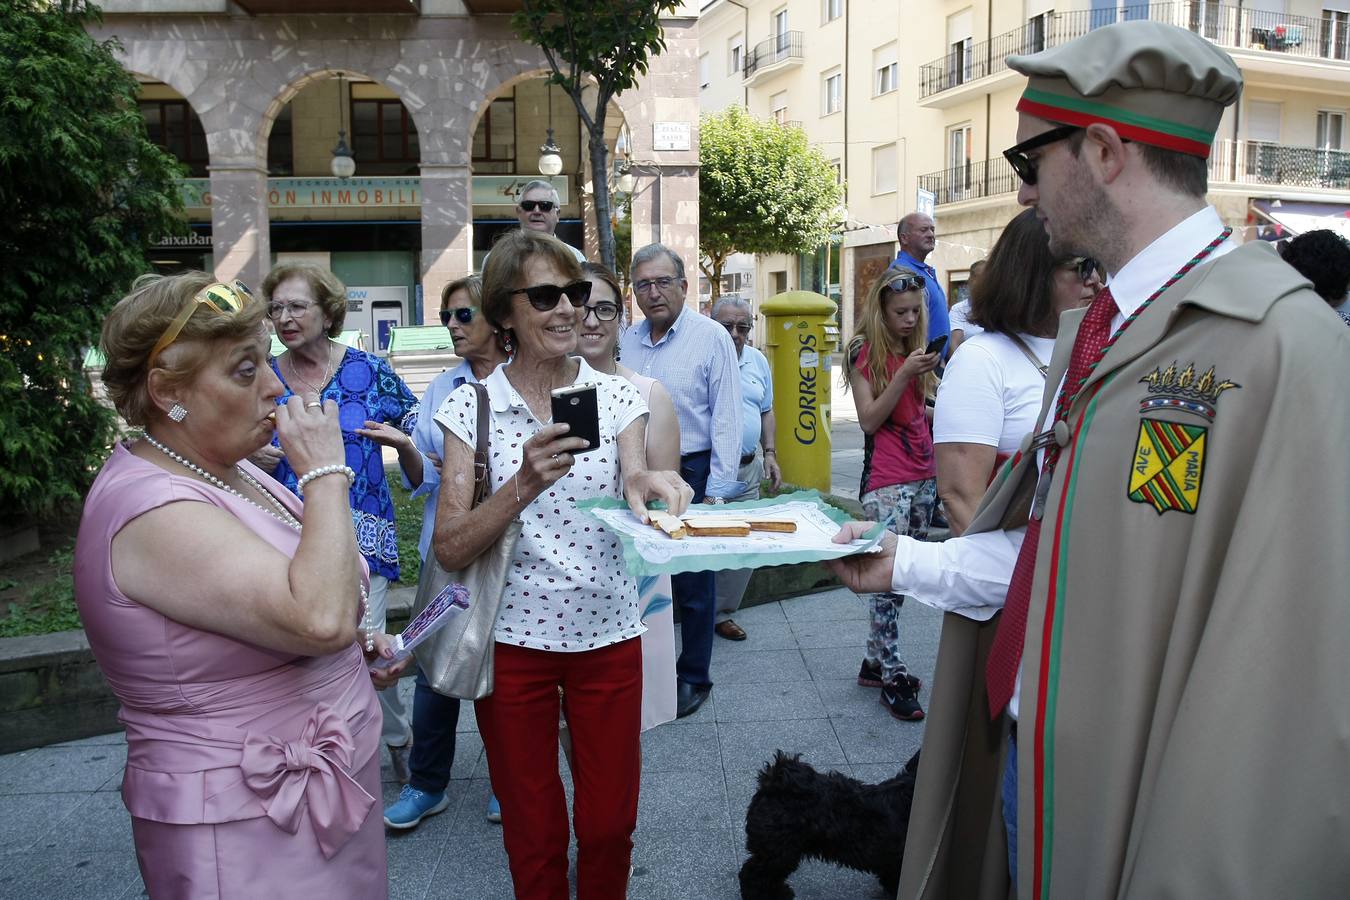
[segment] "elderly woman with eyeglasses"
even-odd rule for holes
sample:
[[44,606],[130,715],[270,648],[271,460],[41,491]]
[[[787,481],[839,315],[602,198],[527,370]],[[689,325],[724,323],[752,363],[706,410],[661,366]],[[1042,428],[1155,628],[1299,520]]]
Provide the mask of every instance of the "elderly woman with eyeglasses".
[[997,468],[1018,450],[1022,438],[1035,427],[1061,312],[1089,304],[1101,286],[1095,261],[1078,257],[1058,259],[1050,252],[1047,235],[1033,210],[1025,210],[1008,223],[991,252],[986,265],[971,288],[970,320],[983,330],[967,339],[951,358],[936,398],[934,433],[937,485],[953,534],[958,535],[965,531]]
[[[635,586],[624,567],[618,540],[575,507],[579,499],[623,496],[637,516],[646,519],[646,502],[660,498],[678,515],[693,494],[674,472],[648,470],[645,455],[646,406],[637,388],[623,378],[598,372],[576,354],[581,312],[592,292],[572,254],[557,239],[525,229],[506,233],[494,247],[483,274],[483,313],[502,332],[513,356],[484,380],[489,400],[489,496],[471,511],[479,394],[470,386],[459,387],[441,406],[435,418],[445,431],[442,484],[432,548],[443,567],[456,571],[490,548],[515,518],[523,523],[495,624],[494,693],[474,704],[494,789],[501,805],[505,842],[517,899],[567,897],[569,824],[556,753],[560,710],[565,714],[573,742],[574,819],[577,839],[577,893],[582,898],[624,898],[637,813],[642,676],[640,611]],[[551,391],[581,384],[595,385],[599,412],[600,446],[585,453],[586,439],[569,436],[566,423],[551,423]]]
[[[345,447],[346,464],[358,474],[351,486],[351,514],[359,548],[371,570],[370,607],[375,628],[385,628],[389,582],[399,580],[399,560],[394,508],[385,474],[382,447],[394,447],[404,471],[421,470],[421,456],[410,436],[416,424],[417,398],[384,359],[332,340],[340,334],[347,309],[346,287],[328,270],[308,263],[284,263],[272,269],[262,284],[263,302],[278,337],[286,349],[271,362],[285,389],[279,402],[296,395],[308,402],[331,399],[337,403]],[[397,686],[379,695],[384,714],[383,736],[400,780],[407,780],[407,754],[412,733]],[[284,457],[278,456],[272,474],[289,488],[296,491],[297,469]]]
[[[370,683],[390,684],[404,664],[373,675],[362,656],[391,655],[385,636],[374,633],[365,602],[367,575],[350,526],[347,469],[336,403],[296,398],[277,406],[284,389],[269,365],[263,306],[241,285],[216,283],[204,273],[142,278],[108,316],[103,327],[104,383],[121,416],[145,434],[116,446],[86,498],[73,564],[76,598],[91,647],[119,702],[129,750],[121,794],[130,814],[142,878],[151,897],[265,896],[284,883],[295,896],[385,897],[387,893],[385,849],[380,819],[379,707]],[[303,488],[303,503],[246,458],[271,439],[275,430]]]
[[[433,417],[444,400],[460,385],[481,382],[506,359],[500,332],[482,315],[482,281],[472,274],[448,283],[441,293],[440,321],[448,330],[460,365],[442,372],[431,381],[420,402],[412,438],[420,454],[417,467],[403,472],[404,485],[412,490],[412,497],[424,499],[419,551],[425,561],[430,550],[440,492],[443,436]],[[417,673],[412,723],[413,739],[409,759],[409,778],[398,799],[384,811],[385,826],[398,830],[415,828],[426,817],[443,811],[450,805],[447,790],[456,747],[456,730],[461,700],[434,692],[420,668]],[[501,821],[494,799],[489,801],[488,820]]]

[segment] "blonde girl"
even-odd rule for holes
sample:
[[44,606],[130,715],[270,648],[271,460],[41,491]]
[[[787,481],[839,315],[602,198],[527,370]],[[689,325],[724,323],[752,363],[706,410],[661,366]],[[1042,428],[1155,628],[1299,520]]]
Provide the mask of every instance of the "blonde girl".
[[[893,518],[892,529],[898,534],[925,537],[936,499],[936,475],[928,400],[935,393],[940,352],[925,353],[927,326],[924,276],[905,267],[887,269],[872,286],[865,299],[859,326],[845,353],[845,367],[866,444],[860,498],[866,517],[876,522]],[[897,615],[904,597],[890,592],[873,595],[871,630],[858,681],[861,686],[881,687],[881,702],[895,719],[918,720],[925,716],[917,697],[922,681],[909,673],[899,654]]]

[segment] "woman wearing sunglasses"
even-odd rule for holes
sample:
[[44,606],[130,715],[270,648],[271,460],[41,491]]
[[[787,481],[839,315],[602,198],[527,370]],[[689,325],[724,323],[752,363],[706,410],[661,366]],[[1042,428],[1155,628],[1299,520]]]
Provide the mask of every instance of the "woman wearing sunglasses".
[[1079,258],[1057,259],[1051,254],[1044,229],[1030,208],[1017,216],[1003,229],[978,280],[971,285],[970,320],[984,330],[966,339],[948,364],[938,395],[933,426],[939,490],[953,535],[965,531],[996,469],[1017,450],[1023,437],[1034,428],[1045,385],[1045,371],[1052,353],[1061,312],[1088,304],[1101,286],[1094,260]]
[[[591,286],[590,299],[579,311],[579,353],[595,371],[625,378],[637,387],[650,412],[646,436],[646,461],[649,469],[679,471],[679,425],[673,403],[665,389],[654,379],[642,375],[618,363],[618,340],[625,327],[619,284],[614,274],[603,265],[587,262],[581,267]],[[642,689],[642,731],[676,719],[676,677],[671,584],[669,575],[640,577],[637,581],[642,623],[647,629],[641,636],[643,678]]]
[[[308,402],[332,399],[338,404],[347,465],[359,474],[352,485],[350,503],[358,547],[369,565],[371,576],[370,602],[372,619],[378,629],[385,626],[389,582],[399,580],[399,562],[393,503],[383,464],[382,447],[394,447],[404,471],[420,468],[421,458],[410,436],[416,421],[417,398],[383,358],[333,341],[341,332],[347,309],[347,288],[329,270],[310,264],[284,263],[272,269],[262,284],[262,300],[285,351],[271,362],[285,388],[281,403],[296,395]],[[397,688],[380,692],[384,717],[384,739],[400,779],[406,779],[406,759],[412,731]],[[290,489],[296,490],[298,469],[281,456],[272,474]]]
[[[872,521],[891,521],[896,534],[926,536],[936,498],[935,475],[927,399],[934,394],[940,351],[926,353],[927,318],[924,276],[906,268],[892,268],[883,273],[867,293],[858,329],[845,354],[845,368],[865,440],[864,463],[860,495],[865,517]],[[891,592],[871,597],[871,630],[857,682],[864,687],[881,687],[881,704],[898,720],[918,720],[925,717],[917,696],[922,681],[910,674],[900,658],[897,615],[904,598]]]
[[[298,897],[387,896],[385,847],[378,814],[380,709],[370,683],[391,684],[405,665],[371,675],[363,659],[389,650],[385,637],[374,633],[364,601],[368,577],[351,529],[347,469],[336,405],[297,398],[278,406],[284,388],[267,364],[269,341],[262,307],[242,285],[214,283],[203,273],[143,278],[109,315],[103,326],[104,383],[121,416],[145,435],[117,445],[87,496],[75,553],[75,595],[92,649],[119,701],[129,749],[122,793],[129,812],[142,876],[151,897],[266,896],[281,882]],[[303,486],[303,503],[246,458],[271,440],[274,429]]]
[[[637,811],[641,690],[640,613],[636,588],[623,567],[618,541],[575,507],[577,500],[599,497],[625,498],[636,515],[645,519],[647,501],[660,498],[679,514],[693,494],[674,472],[648,470],[645,458],[646,407],[637,388],[625,379],[598,372],[575,354],[582,311],[592,292],[572,254],[557,239],[524,229],[506,233],[496,244],[483,274],[483,315],[501,331],[515,355],[483,381],[490,400],[489,497],[471,510],[478,392],[465,385],[443,402],[435,418],[444,430],[443,479],[432,544],[441,565],[457,571],[492,545],[514,518],[523,523],[501,602],[495,633],[493,694],[474,703],[494,789],[501,806],[505,842],[517,898],[555,898],[568,896],[568,818],[556,754],[560,711],[565,713],[573,743],[578,898],[624,898]],[[565,424],[551,424],[551,391],[580,383],[596,385],[601,445],[584,453],[585,439],[568,436]]]
[[[441,481],[442,432],[433,417],[443,401],[461,384],[482,382],[506,357],[499,331],[486,320],[481,311],[482,281],[473,274],[448,283],[442,292],[440,319],[449,332],[461,364],[440,374],[431,381],[419,404],[412,439],[420,454],[419,465],[402,473],[405,488],[412,489],[412,497],[424,499],[419,551],[425,561],[431,545]],[[397,801],[384,810],[385,825],[399,831],[415,827],[426,817],[443,811],[449,804],[447,789],[456,746],[456,730],[461,701],[433,691],[420,669],[417,673],[412,722],[413,741],[408,760],[409,778]],[[490,821],[501,821],[495,798],[489,801],[487,815]]]

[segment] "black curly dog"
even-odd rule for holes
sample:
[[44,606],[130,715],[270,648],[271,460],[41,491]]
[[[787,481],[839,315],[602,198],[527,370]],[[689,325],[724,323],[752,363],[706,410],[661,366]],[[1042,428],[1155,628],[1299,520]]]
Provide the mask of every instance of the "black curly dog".
[[739,871],[742,900],[791,900],[795,895],[786,880],[805,856],[876,875],[889,898],[896,896],[919,759],[917,751],[896,776],[876,785],[867,785],[837,772],[821,773],[801,761],[799,756],[777,752],[773,761],[759,772],[757,790],[749,805],[746,818],[746,846],[750,856]]

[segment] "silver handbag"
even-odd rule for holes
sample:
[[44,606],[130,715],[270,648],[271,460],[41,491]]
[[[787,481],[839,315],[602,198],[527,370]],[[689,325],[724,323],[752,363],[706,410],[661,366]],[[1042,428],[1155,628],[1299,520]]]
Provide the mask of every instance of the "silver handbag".
[[[450,583],[460,583],[469,590],[470,606],[465,613],[451,618],[447,624],[414,649],[414,655],[432,689],[441,694],[467,700],[476,700],[490,695],[493,689],[494,631],[502,595],[522,525],[519,520],[513,520],[495,542],[459,572],[447,572],[437,561],[434,552],[423,562],[413,612],[415,616]],[[477,431],[474,461],[475,482],[471,509],[479,505],[488,493],[489,402],[486,390],[479,384],[473,384],[477,392]]]

